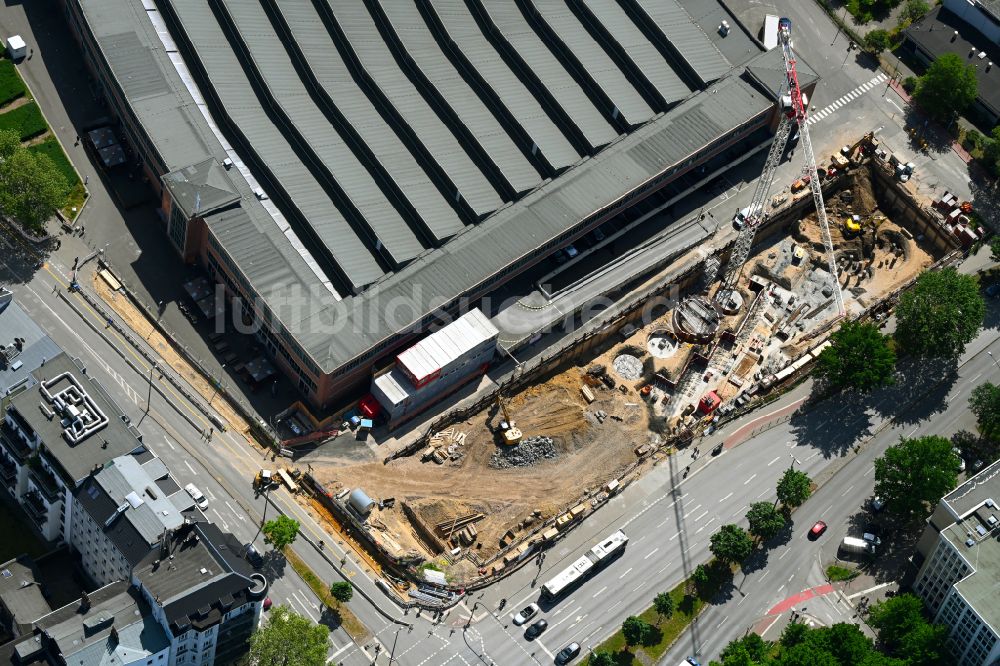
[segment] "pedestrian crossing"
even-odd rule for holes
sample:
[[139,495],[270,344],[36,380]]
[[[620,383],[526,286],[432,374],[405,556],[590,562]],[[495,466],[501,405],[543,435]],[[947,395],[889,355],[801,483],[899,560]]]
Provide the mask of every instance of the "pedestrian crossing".
[[812,112],[810,116],[807,120],[807,124],[811,125],[818,122],[836,111],[840,108],[847,105],[872,89],[884,83],[888,77],[880,71],[879,74],[868,81],[862,84],[819,111]]

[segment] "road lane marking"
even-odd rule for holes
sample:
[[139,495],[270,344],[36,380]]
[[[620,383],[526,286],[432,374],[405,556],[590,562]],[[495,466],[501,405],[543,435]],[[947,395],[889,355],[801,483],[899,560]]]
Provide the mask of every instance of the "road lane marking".
[[749,598],[750,594],[748,592],[737,604],[737,606],[741,606],[744,601]]
[[753,479],[757,477],[757,475],[758,474],[754,473],[745,481],[743,485],[746,485],[750,483]]
[[728,620],[728,615],[721,620],[716,626],[717,629],[722,627],[721,626]]
[[758,580],[758,582],[762,582],[767,576],[770,572],[770,570],[767,570],[762,574]]
[[874,472],[874,467],[872,466],[862,475],[866,477],[870,475]]
[[633,589],[633,592],[636,592],[643,588],[645,585],[645,583],[642,583],[637,587]]
[[791,549],[786,549],[779,557],[778,559],[780,560],[784,558],[790,551],[791,553]]
[[868,594],[877,591],[886,587],[893,584],[891,581],[886,583],[880,584],[864,590],[858,592],[847,597],[849,599],[853,599],[859,596]]
[[706,516],[709,512],[710,511],[706,510],[696,518],[695,517],[694,522],[698,522],[699,521]]
[[659,550],[659,546],[643,557],[645,558],[642,559],[646,560],[650,558],[653,555]]
[[671,541],[678,537],[679,535],[679,533],[676,533],[672,536],[671,536],[669,540]]
[[854,486],[853,484],[847,488],[841,495],[841,498],[845,496],[853,490]]
[[245,520],[244,516],[239,512],[226,500],[224,502],[226,505],[232,512],[237,519],[241,521]]
[[592,595],[592,598],[596,598],[604,592],[607,588],[607,586],[603,587],[599,591]]
[[735,493],[731,492],[729,494],[719,500],[720,504],[721,503],[729,499]]
[[194,475],[197,475],[197,472],[185,458],[184,463]]
[[229,528],[227,523],[226,522],[215,508],[213,506],[212,510],[217,516],[219,520],[222,524],[224,528],[228,531]]
[[[206,487],[205,490],[205,494],[207,494],[210,500],[215,501],[217,500],[216,496],[212,492],[210,488]],[[232,509],[232,507],[229,508]],[[227,504],[228,506],[228,501]]]
[[619,577],[620,580],[629,574],[633,569],[631,566],[628,570],[627,570],[620,576]]
[[771,466],[772,465],[776,462],[781,459],[781,456],[778,456],[773,459],[773,460],[769,462],[767,466]]
[[770,492],[769,490],[765,490],[756,497],[758,499],[762,497]]

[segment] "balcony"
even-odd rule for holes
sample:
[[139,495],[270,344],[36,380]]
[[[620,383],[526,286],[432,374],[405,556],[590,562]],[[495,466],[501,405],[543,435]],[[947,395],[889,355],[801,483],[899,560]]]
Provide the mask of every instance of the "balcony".
[[4,455],[0,455],[0,480],[7,485],[11,484],[17,476],[17,466]]
[[0,421],[0,443],[10,454],[14,458],[18,461],[23,464],[32,453],[32,449],[24,441],[16,431],[4,421]]
[[53,474],[44,468],[35,458],[29,464],[29,474],[34,484],[49,503],[54,503],[63,500],[63,490]]
[[49,508],[42,499],[40,494],[37,491],[33,490],[25,494],[21,499],[21,503],[26,513],[36,526],[42,529],[47,522]]

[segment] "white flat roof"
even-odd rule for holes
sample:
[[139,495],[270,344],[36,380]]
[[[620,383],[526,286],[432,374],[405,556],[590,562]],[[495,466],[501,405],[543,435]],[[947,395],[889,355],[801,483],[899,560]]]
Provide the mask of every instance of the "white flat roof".
[[485,341],[497,338],[499,331],[477,307],[440,330],[428,336],[400,354],[397,358],[399,364],[418,382],[438,371]]

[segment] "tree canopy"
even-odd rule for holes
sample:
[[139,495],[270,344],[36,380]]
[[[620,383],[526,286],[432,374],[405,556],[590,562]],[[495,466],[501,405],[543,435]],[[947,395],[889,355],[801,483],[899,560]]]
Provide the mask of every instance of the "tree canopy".
[[749,533],[762,541],[766,541],[777,535],[786,523],[784,515],[770,502],[756,502],[751,504],[746,515],[749,525]]
[[326,666],[329,629],[324,625],[315,624],[285,606],[275,606],[270,610],[267,622],[252,634],[250,639],[249,662],[252,666]]
[[876,54],[880,53],[890,46],[891,38],[890,34],[887,30],[881,29],[873,29],[864,36],[864,43],[867,48]]
[[952,444],[948,439],[938,436],[925,436],[912,439],[903,438],[898,444],[889,447],[883,456],[874,460],[875,476],[875,493],[886,501],[888,510],[903,518],[922,517],[926,512],[928,507],[956,486],[959,460],[952,450]]
[[816,372],[832,386],[837,389],[850,388],[865,391],[893,383],[894,379],[893,375],[896,361],[895,353],[889,345],[889,337],[883,335],[874,324],[847,321],[830,338],[831,344],[822,352],[817,360]]
[[919,105],[934,118],[943,122],[949,122],[968,108],[976,98],[978,93],[978,86],[975,67],[971,64],[966,64],[963,58],[954,53],[946,53],[937,57],[919,80],[914,96]]
[[746,559],[752,551],[753,543],[748,533],[740,527],[734,524],[724,524],[710,538],[710,550],[715,557],[721,561],[738,563]]
[[349,582],[343,581],[331,583],[330,590],[331,596],[338,601],[342,603],[347,603],[353,598],[353,588]]
[[790,466],[783,474],[776,487],[777,499],[785,506],[791,508],[799,506],[807,500],[811,494],[811,479],[803,472],[796,470]]
[[30,151],[22,146],[17,132],[4,128],[0,133],[0,210],[18,221],[30,230],[38,232],[43,230],[45,222],[53,216],[57,210],[66,204],[69,188],[65,178],[48,156]]
[[269,543],[277,550],[282,550],[287,546],[294,542],[297,537],[300,527],[299,522],[282,514],[277,518],[268,522],[263,525],[262,530],[265,537],[265,542]]
[[945,645],[947,630],[943,626],[930,624],[923,615],[923,602],[913,594],[902,594],[875,604],[870,608],[868,622],[876,630],[888,653],[904,660],[914,666],[928,666],[945,662],[948,656]]
[[907,0],[902,13],[902,17],[911,21],[916,21],[927,13],[930,8],[928,4],[925,0]]
[[617,662],[613,654],[605,651],[595,651],[590,657],[588,662],[589,666],[616,666]]
[[978,386],[972,391],[969,401],[971,410],[977,418],[980,431],[986,437],[995,438],[1000,436],[1000,386],[987,382]]
[[896,311],[897,323],[896,339],[901,347],[911,354],[922,357],[956,358],[963,353],[967,343],[974,339],[982,325],[985,313],[985,304],[979,289],[976,277],[958,273],[953,267],[942,270],[925,272],[920,275],[912,288],[903,293]]
[[653,631],[653,626],[636,616],[628,616],[624,621],[622,627],[622,633],[628,646],[634,646],[642,644],[646,642]]
[[[840,623],[827,627],[812,628],[804,623],[792,623],[786,626],[777,645],[773,646],[754,634],[731,642],[720,653],[722,666],[927,666],[950,662],[945,646],[946,628],[928,623],[921,613],[922,603],[912,595],[901,595],[872,607],[868,622],[879,634],[879,648],[854,624]],[[895,603],[903,597],[903,603]],[[721,662],[712,662],[713,666]]]
[[668,619],[673,615],[675,608],[675,603],[673,597],[667,592],[660,592],[654,599],[654,608],[658,616],[661,620],[664,618]]

